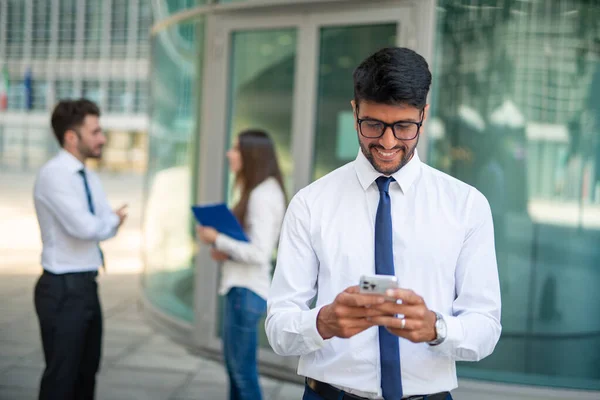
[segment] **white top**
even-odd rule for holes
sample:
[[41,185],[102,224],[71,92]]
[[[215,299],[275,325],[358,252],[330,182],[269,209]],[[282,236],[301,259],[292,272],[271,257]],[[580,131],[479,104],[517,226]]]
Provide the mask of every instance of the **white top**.
[[90,213],[83,179],[79,172],[85,167],[80,161],[67,151],[61,150],[58,155],[47,162],[39,171],[34,184],[34,202],[41,233],[43,248],[41,260],[44,270],[57,274],[97,270],[102,263],[98,242],[115,236],[119,222],[119,218],[110,207],[98,176],[90,170],[85,170],[96,214]]
[[266,300],[271,280],[271,260],[278,240],[285,211],[285,198],[284,194],[275,178],[269,177],[251,191],[248,202],[246,220],[246,231],[249,242],[239,241],[223,234],[219,234],[215,243],[217,249],[230,255],[231,259],[223,262],[220,289],[220,294],[225,294],[233,287],[243,287],[249,289]]
[[[404,395],[427,394],[451,390],[457,386],[455,360],[477,361],[491,354],[499,338],[501,330],[500,319],[501,304],[493,234],[492,218],[488,202],[479,191],[422,163],[416,152],[413,159],[393,176],[396,181],[390,184],[395,272],[401,287],[411,289],[424,298],[427,307],[444,315],[448,331],[446,341],[437,347],[400,339],[401,366]],[[363,397],[381,398],[378,329],[373,327],[349,339],[333,338],[324,341],[316,329],[316,318],[320,308],[333,302],[335,297],[349,286],[358,285],[361,274],[375,274],[374,257],[374,229],[379,193],[375,180],[379,175],[360,151],[356,160],[336,170],[298,192],[291,202],[284,220],[279,247],[277,264],[268,300],[266,331],[271,346],[280,355],[300,355],[298,374],[331,384]],[[309,306],[318,294],[315,309]]]

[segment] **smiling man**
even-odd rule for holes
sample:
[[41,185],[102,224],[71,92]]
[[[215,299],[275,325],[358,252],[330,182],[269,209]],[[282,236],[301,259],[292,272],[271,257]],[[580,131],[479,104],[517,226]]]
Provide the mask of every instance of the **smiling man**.
[[[353,108],[360,148],[356,160],[334,171],[298,192],[291,202],[284,221],[275,272],[268,301],[267,334],[270,343],[277,354],[301,356],[297,373],[306,377],[305,400],[371,399],[399,400],[404,399],[451,400],[450,391],[457,387],[455,360],[477,361],[491,354],[500,336],[500,295],[490,208],[484,196],[475,189],[422,163],[416,149],[428,111],[426,100],[432,78],[427,63],[418,53],[404,48],[385,48],[364,60],[355,71]],[[396,302],[385,301],[383,296],[359,293],[358,283],[361,275],[396,275],[400,287],[388,293]]]

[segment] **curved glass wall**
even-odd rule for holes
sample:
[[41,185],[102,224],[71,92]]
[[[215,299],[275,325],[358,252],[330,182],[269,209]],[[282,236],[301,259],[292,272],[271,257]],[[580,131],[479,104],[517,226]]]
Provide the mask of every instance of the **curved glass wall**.
[[600,319],[596,318],[600,310],[600,136],[600,3],[581,0],[527,1],[439,0],[435,52],[432,118],[429,122],[429,163],[476,187],[486,195],[492,207],[503,298],[502,337],[493,355],[479,363],[459,365],[459,374],[464,377],[539,385],[600,389]]
[[149,157],[147,177],[143,251],[145,266],[143,285],[148,299],[161,310],[180,319],[191,321],[194,315],[193,304],[195,242],[193,236],[193,224],[189,206],[194,202],[195,182],[196,126],[198,122],[197,101],[200,97],[198,79],[203,51],[201,43],[195,36],[202,37],[204,26],[202,18],[164,29],[152,36],[151,125],[149,135]]

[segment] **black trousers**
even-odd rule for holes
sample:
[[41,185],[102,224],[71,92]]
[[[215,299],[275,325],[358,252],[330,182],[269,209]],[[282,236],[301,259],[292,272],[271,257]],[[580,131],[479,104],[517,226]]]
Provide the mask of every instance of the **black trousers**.
[[93,400],[95,395],[96,375],[100,367],[102,335],[102,314],[97,289],[96,272],[72,273],[57,275],[45,271],[39,279],[35,287],[34,302],[40,325],[42,341],[46,365],[40,384],[39,400]]

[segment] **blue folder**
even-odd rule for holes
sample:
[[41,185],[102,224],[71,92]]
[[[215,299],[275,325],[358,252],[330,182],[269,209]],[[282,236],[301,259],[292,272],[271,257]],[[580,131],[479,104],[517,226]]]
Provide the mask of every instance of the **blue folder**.
[[198,206],[192,206],[192,210],[196,218],[200,225],[212,227],[218,231],[218,232],[240,241],[249,242],[247,237],[237,219],[223,202],[219,204],[215,204]]

